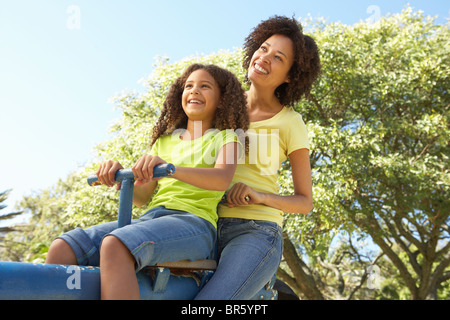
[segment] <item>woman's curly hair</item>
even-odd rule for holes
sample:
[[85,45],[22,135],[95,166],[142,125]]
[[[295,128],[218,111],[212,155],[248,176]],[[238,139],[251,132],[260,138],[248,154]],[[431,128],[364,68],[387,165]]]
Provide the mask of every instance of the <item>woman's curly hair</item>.
[[250,34],[245,40],[244,47],[244,54],[243,67],[248,71],[253,55],[267,39],[274,35],[283,35],[291,39],[294,49],[294,62],[289,72],[289,76],[290,82],[281,84],[275,91],[276,96],[282,105],[291,106],[300,100],[303,96],[307,97],[311,90],[313,84],[319,76],[321,68],[318,48],[313,38],[303,34],[301,25],[297,23],[295,19],[282,16],[275,16],[267,20],[261,22]]
[[247,131],[249,124],[249,119],[246,106],[247,105],[245,93],[241,84],[234,74],[229,71],[214,65],[193,64],[187,68],[183,74],[174,82],[170,88],[162,109],[161,114],[153,131],[151,147],[159,137],[166,134],[170,134],[177,129],[186,129],[188,118],[183,109],[182,104],[182,96],[187,79],[194,71],[202,69],[208,72],[215,80],[220,90],[220,103],[216,111],[215,118],[213,122],[212,127],[219,130],[231,129],[235,130],[240,129]]

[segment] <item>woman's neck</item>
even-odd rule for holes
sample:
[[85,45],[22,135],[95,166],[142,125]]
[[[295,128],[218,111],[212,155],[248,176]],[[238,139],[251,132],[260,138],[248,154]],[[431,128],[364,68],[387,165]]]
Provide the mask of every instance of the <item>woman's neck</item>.
[[279,102],[274,93],[268,90],[258,89],[252,84],[250,88],[247,92],[247,101],[249,117],[251,122],[264,120],[270,118],[282,110],[283,106]]

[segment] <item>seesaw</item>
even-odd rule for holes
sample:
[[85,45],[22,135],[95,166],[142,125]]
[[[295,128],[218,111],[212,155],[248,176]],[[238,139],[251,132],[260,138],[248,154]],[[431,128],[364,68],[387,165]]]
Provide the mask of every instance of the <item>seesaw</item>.
[[[10,299],[15,300],[96,300],[100,299],[100,268],[94,266],[52,265],[32,263],[8,262],[0,262],[0,300]],[[161,263],[154,266],[149,266],[138,272],[137,276],[140,292],[140,298],[144,300],[192,300],[212,276],[216,267],[216,260],[200,260],[198,261],[181,261]],[[132,201],[134,185],[134,176],[131,169],[123,169],[116,173],[115,180],[121,183],[119,203],[118,222],[119,228],[131,223],[132,213]],[[253,299],[258,300],[277,299],[277,291],[273,289],[276,280],[274,277],[271,282],[261,289]],[[168,177],[174,173],[175,167],[171,164],[165,164],[154,167],[154,177]],[[88,177],[89,185],[94,186],[99,184],[96,175]]]

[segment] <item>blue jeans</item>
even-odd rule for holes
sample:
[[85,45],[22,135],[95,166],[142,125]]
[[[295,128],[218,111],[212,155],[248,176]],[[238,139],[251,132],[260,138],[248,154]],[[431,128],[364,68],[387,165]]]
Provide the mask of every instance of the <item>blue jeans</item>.
[[283,248],[282,230],[276,223],[265,221],[260,221],[232,218],[221,218],[218,222],[218,243],[219,261],[217,269],[213,276],[194,299],[201,300],[244,300],[251,299],[261,289],[268,283],[276,272],[281,260]]
[[136,261],[136,272],[148,265],[154,265],[160,262],[186,260],[196,260],[210,258],[215,253],[216,233],[215,227],[209,222],[193,214],[187,212],[167,209],[163,206],[152,209],[138,219],[134,219],[130,225],[118,229],[118,222],[112,222],[101,224],[85,229],[78,228],[70,231],[59,237],[67,242],[75,253],[79,265],[99,266],[100,257],[100,248],[103,238],[108,235],[115,235],[130,250]]

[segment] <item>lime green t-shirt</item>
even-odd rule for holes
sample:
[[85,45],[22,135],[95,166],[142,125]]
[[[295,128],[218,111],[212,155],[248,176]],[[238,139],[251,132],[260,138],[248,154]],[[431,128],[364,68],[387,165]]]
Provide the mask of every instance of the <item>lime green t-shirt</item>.
[[[281,166],[282,162],[286,160],[289,154],[296,150],[305,148],[310,149],[306,126],[300,114],[296,112],[290,107],[284,107],[280,112],[270,119],[256,122],[251,122],[247,133],[249,140],[249,152],[242,163],[239,162],[232,182],[230,188],[236,183],[241,182],[249,186],[258,192],[278,194],[278,171]],[[230,208],[225,205],[219,205],[218,212],[220,217],[228,217],[255,220],[262,220],[275,222],[281,226],[283,222],[283,211],[268,206],[257,204],[252,205],[240,206]]]
[[[176,130],[173,134],[160,137],[153,146],[151,153],[176,166],[202,168],[214,168],[218,153],[222,147],[228,144],[231,148],[227,150],[227,154],[233,150],[233,142],[238,142],[238,139],[233,130],[224,130],[210,129],[203,136],[192,140],[182,140],[180,137],[184,130]],[[224,193],[223,191],[215,191],[199,188],[173,178],[168,177],[158,181],[158,188],[157,192],[153,197],[149,207],[151,209],[159,206],[163,206],[167,208],[189,212],[198,216],[208,221],[216,227],[217,219],[217,206]]]

